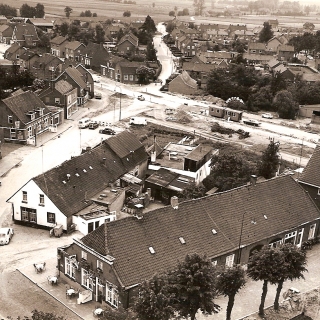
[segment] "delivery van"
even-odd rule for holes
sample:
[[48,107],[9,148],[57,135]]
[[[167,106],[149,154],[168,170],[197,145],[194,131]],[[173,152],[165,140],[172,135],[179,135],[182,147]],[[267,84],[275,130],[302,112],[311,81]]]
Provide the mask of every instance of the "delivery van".
[[80,120],[79,119],[78,126],[81,130],[81,128],[86,128],[88,127],[91,120],[89,119],[91,118],[84,118]]
[[147,120],[145,118],[139,117],[131,117],[129,123],[131,125],[147,125]]

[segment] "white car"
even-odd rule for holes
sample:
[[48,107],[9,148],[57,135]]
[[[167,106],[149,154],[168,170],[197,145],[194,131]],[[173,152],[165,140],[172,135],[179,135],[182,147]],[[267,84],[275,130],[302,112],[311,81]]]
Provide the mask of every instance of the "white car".
[[14,232],[12,228],[0,228],[0,245],[5,245],[9,244],[11,239],[13,236]]
[[264,113],[260,116],[262,116],[262,118],[272,119],[273,117],[273,115],[269,113]]
[[100,83],[101,76],[97,75],[93,75],[92,78],[93,76],[93,81],[97,83]]

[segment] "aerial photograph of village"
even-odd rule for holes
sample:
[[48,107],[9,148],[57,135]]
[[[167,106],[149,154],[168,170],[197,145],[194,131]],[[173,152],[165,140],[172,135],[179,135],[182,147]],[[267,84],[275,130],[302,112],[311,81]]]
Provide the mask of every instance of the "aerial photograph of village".
[[320,320],[320,0],[180,0],[173,3],[168,0],[71,0],[67,2],[43,0],[0,0],[0,320],[171,320],[176,319],[207,320]]

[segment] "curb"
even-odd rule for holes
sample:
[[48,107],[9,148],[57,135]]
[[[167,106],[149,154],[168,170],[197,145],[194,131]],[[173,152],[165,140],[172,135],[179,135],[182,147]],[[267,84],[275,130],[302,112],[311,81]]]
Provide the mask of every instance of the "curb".
[[77,313],[77,312],[73,310],[67,305],[63,302],[61,301],[45,289],[39,285],[29,277],[21,271],[18,269],[15,270],[21,273],[19,274],[21,274],[28,279],[39,288],[41,289],[48,294],[58,302],[62,304],[63,306],[72,312],[81,319],[84,320],[86,319],[84,318]]
[[18,167],[19,167],[21,163],[23,160],[18,161],[15,165],[14,165],[11,167],[6,171],[2,174],[1,173],[0,177],[5,177],[13,168]]

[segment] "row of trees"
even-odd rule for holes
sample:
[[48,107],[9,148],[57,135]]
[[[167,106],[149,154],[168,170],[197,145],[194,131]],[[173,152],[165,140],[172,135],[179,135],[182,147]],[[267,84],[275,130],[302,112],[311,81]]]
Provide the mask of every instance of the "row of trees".
[[45,14],[44,5],[40,3],[39,3],[34,7],[30,6],[26,3],[20,7],[20,14],[22,17],[31,18],[43,18]]
[[7,17],[13,17],[17,16],[17,11],[15,7],[12,7],[6,4],[0,4],[0,15],[3,15]]
[[97,13],[93,13],[89,10],[87,10],[85,11],[80,13],[80,17],[97,17]]
[[319,30],[314,34],[307,32],[300,36],[296,36],[292,38],[289,40],[289,44],[293,45],[295,49],[296,52],[300,52],[300,51],[304,50],[311,53],[316,52],[320,52],[320,30]]

